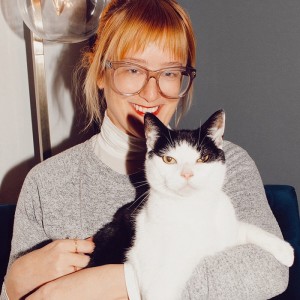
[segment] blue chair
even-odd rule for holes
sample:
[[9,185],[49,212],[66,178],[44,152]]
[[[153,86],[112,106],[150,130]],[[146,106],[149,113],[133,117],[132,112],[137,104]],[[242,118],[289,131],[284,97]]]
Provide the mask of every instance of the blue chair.
[[297,196],[295,190],[292,186],[284,185],[265,185],[266,194],[272,211],[281,229],[284,239],[290,243],[294,247],[295,259],[293,266],[289,270],[289,282],[287,290],[283,293],[273,298],[275,300],[295,300],[300,299],[300,224],[298,207]]
[[15,205],[13,204],[0,204],[0,239],[1,243],[0,250],[0,290],[2,285],[3,279],[6,273],[6,270],[8,262],[11,245],[11,241],[13,228],[13,224],[15,209]]
[[[300,299],[300,289],[299,285],[300,281],[300,223],[298,209],[298,205],[296,193],[293,187],[285,185],[265,185],[265,189],[268,200],[273,213],[276,218],[285,239],[294,247],[295,253],[295,260],[294,264],[290,269],[290,275],[289,284],[287,290],[282,294],[273,298],[275,300],[295,300]],[[0,239],[1,243],[0,252],[0,285],[1,287],[6,270],[10,251],[10,245],[12,234],[14,213],[15,211],[15,205],[11,204],[0,204]]]

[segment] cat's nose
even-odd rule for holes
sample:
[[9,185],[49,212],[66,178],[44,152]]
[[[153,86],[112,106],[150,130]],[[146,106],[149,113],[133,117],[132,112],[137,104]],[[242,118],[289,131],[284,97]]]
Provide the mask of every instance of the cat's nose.
[[183,171],[181,174],[181,176],[185,178],[187,180],[193,176],[194,175],[192,171]]

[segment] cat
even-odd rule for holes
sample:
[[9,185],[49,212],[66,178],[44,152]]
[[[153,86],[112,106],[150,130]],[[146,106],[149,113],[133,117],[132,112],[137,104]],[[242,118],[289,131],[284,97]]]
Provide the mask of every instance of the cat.
[[121,208],[115,215],[113,221],[97,232],[93,238],[95,248],[88,267],[110,263],[122,263],[126,261],[133,267],[138,280],[142,300],[174,300],[179,299],[187,281],[198,263],[205,257],[214,254],[227,248],[242,244],[252,243],[264,249],[274,255],[283,264],[290,267],[293,263],[293,249],[288,243],[269,233],[253,225],[239,221],[229,198],[222,190],[226,171],[225,156],[222,149],[225,124],[225,112],[221,110],[215,113],[199,128],[195,130],[172,130],[168,128],[152,114],[146,112],[144,122],[147,150],[145,165],[145,174],[149,189],[147,196],[140,199],[134,209],[131,203]]

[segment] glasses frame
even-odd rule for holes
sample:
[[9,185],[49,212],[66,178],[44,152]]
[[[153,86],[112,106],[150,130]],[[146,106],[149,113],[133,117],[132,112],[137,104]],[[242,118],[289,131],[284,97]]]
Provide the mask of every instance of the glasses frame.
[[[133,93],[123,93],[119,91],[114,82],[114,73],[112,77],[113,78],[112,83],[112,89],[117,93],[121,95],[127,96],[131,96],[136,95],[141,93],[141,92],[145,87],[148,83],[151,78],[154,78],[160,94],[164,97],[170,99],[177,99],[186,96],[191,86],[193,81],[196,76],[196,69],[191,67],[187,67],[177,66],[164,68],[157,70],[153,71],[146,68],[145,67],[138,64],[124,61],[107,61],[105,65],[107,69],[110,69],[114,71],[123,66],[135,66],[145,71],[145,72],[147,76],[144,84],[137,92]],[[190,78],[189,83],[184,93],[179,94],[178,97],[174,97],[168,96],[161,91],[159,84],[159,79],[162,73],[166,70],[173,70],[171,69],[181,70],[179,71],[185,72],[188,74],[189,78]]]

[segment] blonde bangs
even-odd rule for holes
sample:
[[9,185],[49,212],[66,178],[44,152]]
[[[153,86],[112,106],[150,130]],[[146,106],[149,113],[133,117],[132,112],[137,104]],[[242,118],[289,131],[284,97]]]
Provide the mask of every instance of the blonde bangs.
[[139,9],[139,15],[135,9],[125,10],[111,17],[108,26],[115,29],[111,33],[112,38],[110,41],[105,58],[112,60],[122,60],[129,52],[134,53],[143,51],[147,45],[154,43],[164,50],[168,52],[176,59],[184,62],[189,65],[194,63],[194,54],[189,52],[195,48],[194,39],[190,36],[191,32],[187,25],[186,20],[180,19],[178,14],[163,1],[158,3],[166,6],[164,9],[158,8],[154,0],[152,5],[146,5],[144,10]]
[[164,51],[169,52],[172,57],[177,60],[182,61],[187,64],[188,60],[188,55],[187,51],[188,47],[187,42],[187,38],[182,30],[178,32],[172,28],[164,28],[164,29],[142,26],[139,24],[125,24],[121,25],[127,27],[131,28],[128,30],[125,29],[122,35],[116,36],[111,42],[111,48],[115,51],[111,51],[107,56],[112,60],[122,60],[130,53],[144,52],[145,47],[152,43],[157,44]]

